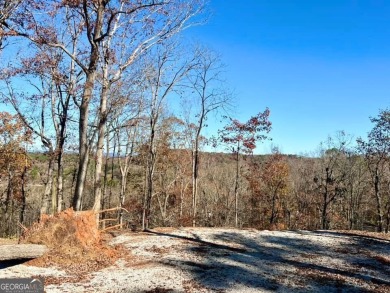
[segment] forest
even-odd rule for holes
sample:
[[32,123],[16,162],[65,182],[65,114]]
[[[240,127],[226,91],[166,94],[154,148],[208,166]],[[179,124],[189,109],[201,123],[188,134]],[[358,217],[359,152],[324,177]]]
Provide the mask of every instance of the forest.
[[[320,229],[390,231],[390,109],[381,109],[375,117],[360,117],[372,121],[372,128],[366,137],[355,138],[341,130],[320,143],[316,155],[284,155],[275,147],[269,155],[255,155],[256,146],[272,138],[272,109],[258,109],[245,121],[239,121],[231,114],[237,99],[227,87],[224,75],[226,68],[219,54],[206,46],[185,38],[182,33],[191,27],[204,24],[209,16],[206,3],[201,0],[139,0],[135,1],[109,0],[0,0],[0,233],[0,237],[15,235],[45,214],[54,214],[72,207],[75,211],[92,210],[99,214],[102,227],[111,226],[144,230],[164,226],[174,227],[191,226],[251,228],[277,230]],[[226,124],[212,136],[205,136],[205,129],[210,128],[216,118]]]

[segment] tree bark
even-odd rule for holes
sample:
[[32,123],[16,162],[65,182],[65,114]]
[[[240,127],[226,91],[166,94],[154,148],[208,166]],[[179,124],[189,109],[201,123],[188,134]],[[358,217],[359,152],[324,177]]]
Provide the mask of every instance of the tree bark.
[[203,127],[203,123],[205,116],[204,103],[202,99],[202,112],[200,116],[199,123],[196,134],[195,138],[195,142],[193,156],[193,167],[192,178],[193,188],[192,192],[193,208],[193,227],[197,226],[196,225],[197,204],[198,190],[198,183],[199,161],[199,144],[200,134]]
[[48,169],[47,174],[47,178],[45,184],[45,189],[42,201],[42,205],[41,207],[40,214],[47,214],[49,211],[49,201],[52,190],[53,180],[53,171],[54,165],[52,152],[50,152],[49,155]]
[[[90,100],[92,99],[94,87],[96,81],[97,69],[100,58],[99,50],[104,19],[105,5],[108,4],[103,1],[99,1],[96,10],[97,13],[93,28],[88,28],[89,40],[91,48],[91,53],[90,53],[88,69],[86,73],[86,79],[84,87],[80,109],[79,134],[79,158],[78,169],[75,192],[73,200],[73,208],[77,211],[81,210],[82,202],[82,197],[84,189],[88,166],[89,158],[90,144],[88,140],[88,128],[89,108]],[[90,17],[85,14],[86,19]]]
[[[103,86],[101,96],[99,115],[98,136],[96,157],[95,178],[95,183],[94,190],[95,198],[94,203],[93,210],[97,212],[101,210],[102,188],[102,173],[103,159],[104,139],[106,132],[107,110],[107,98],[109,86],[106,82]],[[104,75],[106,79],[107,70],[106,68]]]
[[239,147],[237,147],[236,158],[236,172],[234,192],[235,202],[235,226],[237,229],[238,225],[238,197],[239,179]]
[[[79,137],[79,156],[77,177],[76,181],[75,192],[73,200],[73,207],[75,211],[81,210],[82,197],[84,189],[86,175],[87,173],[87,169],[89,158],[89,147],[87,139],[88,121],[89,104],[89,100],[83,102],[80,107]],[[91,98],[93,84],[89,90],[88,88],[89,96]]]
[[149,144],[148,157],[147,161],[146,180],[146,190],[143,208],[142,223],[142,229],[146,231],[149,227],[149,219],[150,215],[151,203],[153,192],[153,179],[154,171],[156,156],[154,143],[156,122],[158,118],[156,117],[150,121],[151,125],[151,132]]
[[378,169],[376,169],[376,171],[374,179],[374,183],[375,195],[377,206],[377,228],[378,232],[382,232],[383,230],[383,216],[381,199],[379,186],[380,182],[379,180]]

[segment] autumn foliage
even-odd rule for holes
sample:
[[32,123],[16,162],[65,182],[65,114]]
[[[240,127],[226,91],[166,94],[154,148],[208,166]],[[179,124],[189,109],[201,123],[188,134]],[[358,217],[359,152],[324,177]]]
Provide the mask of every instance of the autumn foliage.
[[229,118],[230,124],[224,127],[220,132],[220,137],[223,143],[227,145],[230,150],[234,153],[243,153],[248,154],[252,153],[256,146],[256,142],[261,141],[267,138],[266,134],[270,132],[272,123],[269,120],[270,110],[267,108],[264,112],[260,112],[255,116],[251,117],[247,122],[241,122],[236,119]]
[[[0,111],[0,211],[0,235],[13,235],[20,232],[19,222],[26,226],[35,222],[44,214],[54,214],[73,206],[74,211],[122,208],[114,218],[102,212],[102,217],[123,227],[139,225],[144,229],[160,226],[178,226],[182,225],[304,229],[334,229],[338,228],[390,230],[390,184],[389,109],[383,110],[371,120],[373,127],[366,138],[325,147],[315,154],[290,156],[277,153],[264,156],[254,155],[260,143],[270,138],[271,125],[268,107],[244,122],[232,116],[230,94],[225,84],[224,69],[218,54],[212,54],[201,46],[193,47],[176,36],[183,30],[203,21],[204,0],[145,1],[45,0],[13,0],[1,2],[0,9],[0,101],[15,114]],[[213,140],[208,137],[213,115],[220,119],[222,112],[227,123]],[[212,140],[213,153],[204,152]]]
[[10,204],[21,204],[24,200],[24,190],[26,182],[26,173],[31,164],[31,163],[26,150],[27,145],[31,142],[31,134],[25,127],[18,117],[6,112],[0,112],[0,179],[2,182],[6,182],[7,186],[3,197],[0,197],[3,206],[7,210]]
[[269,157],[261,171],[260,176],[263,186],[263,201],[267,202],[268,207],[267,212],[269,219],[269,223],[271,227],[288,227],[288,219],[287,196],[290,191],[289,184],[290,168],[284,157],[279,153],[275,153]]

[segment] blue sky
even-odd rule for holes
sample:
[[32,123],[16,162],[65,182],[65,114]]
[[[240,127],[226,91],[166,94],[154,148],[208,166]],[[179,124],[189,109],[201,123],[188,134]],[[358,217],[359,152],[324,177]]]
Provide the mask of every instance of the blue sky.
[[[296,154],[315,151],[321,141],[341,130],[356,136],[365,136],[372,126],[368,117],[377,115],[380,109],[390,107],[390,1],[380,0],[356,1],[264,0],[232,1],[211,0],[209,6],[213,14],[208,24],[188,30],[185,35],[204,43],[222,54],[223,61],[227,66],[228,86],[235,91],[237,102],[236,118],[243,121],[268,106],[271,110],[272,132],[273,144],[280,147],[282,152]],[[270,144],[266,143],[258,147],[258,153],[266,153],[270,151]]]

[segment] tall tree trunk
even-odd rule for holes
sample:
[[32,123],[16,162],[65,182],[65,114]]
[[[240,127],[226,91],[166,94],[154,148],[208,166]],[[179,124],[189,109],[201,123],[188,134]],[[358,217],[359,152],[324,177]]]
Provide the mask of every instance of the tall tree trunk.
[[324,197],[323,208],[322,206],[321,217],[321,223],[322,229],[327,230],[329,227],[327,215],[328,204],[327,201],[327,192],[324,192],[323,197]]
[[[105,158],[104,169],[103,185],[102,200],[102,209],[104,210],[107,206],[106,200],[107,198],[107,189],[108,171],[108,166],[110,153],[110,149],[109,145],[110,139],[108,134],[106,137],[106,150],[107,154]],[[104,215],[105,214],[101,215],[104,216]],[[112,153],[111,155],[113,155]],[[109,208],[109,205],[108,207]]]
[[82,199],[87,171],[89,158],[89,145],[87,136],[88,128],[89,104],[89,100],[92,95],[93,87],[95,79],[94,74],[88,76],[87,83],[84,96],[88,97],[86,100],[85,98],[80,106],[79,138],[79,152],[78,169],[75,190],[75,194],[73,200],[73,208],[77,211],[81,210]]
[[154,173],[155,161],[156,156],[154,148],[155,128],[155,121],[151,120],[151,131],[149,143],[148,155],[146,173],[146,188],[145,192],[143,209],[142,220],[142,229],[145,230],[149,229],[150,212],[151,206],[151,202],[153,194],[153,177]]
[[192,224],[194,228],[196,226],[197,206],[198,186],[198,155],[199,157],[198,150],[198,145],[196,140],[195,144],[195,148],[193,154],[193,165],[192,176],[193,174],[192,181],[192,214],[193,220]]
[[270,222],[271,226],[272,224],[276,224],[277,214],[278,213],[276,209],[277,192],[277,190],[276,189],[273,193],[272,200],[272,206],[271,213]]
[[[132,161],[134,149],[134,140],[133,140],[132,140],[129,147],[129,141],[126,145],[125,155],[124,162],[124,167],[120,166],[121,176],[121,183],[119,201],[120,199],[120,206],[121,208],[119,212],[119,221],[122,226],[123,224],[123,208],[125,201],[125,197],[127,186],[127,177],[129,173],[130,165]],[[135,139],[134,138],[136,134],[136,131],[134,131],[134,137],[131,139]],[[118,143],[120,145],[119,140]],[[130,150],[129,152],[129,148],[130,146]]]
[[57,196],[56,192],[57,190],[57,185],[56,187],[57,180],[53,180],[51,195],[51,214],[55,214],[57,210]]
[[66,137],[66,130],[69,104],[70,100],[70,96],[68,96],[65,102],[62,115],[60,118],[59,128],[57,140],[57,149],[56,151],[57,159],[57,211],[58,213],[62,211],[63,199],[63,160],[64,148]]
[[180,185],[180,204],[179,217],[181,221],[183,217],[183,208],[184,192],[184,183],[182,178]]
[[[22,224],[24,223],[24,219],[26,206],[26,189],[25,191],[26,184],[27,166],[27,154],[23,154],[25,155],[25,165],[22,173],[21,180],[22,180],[21,185],[21,197],[22,195],[21,201],[21,205],[19,217],[19,223]],[[21,235],[21,231],[19,228],[19,235]]]
[[147,167],[146,190],[143,209],[142,225],[142,229],[145,230],[149,229],[150,212],[151,208],[151,202],[153,194],[153,186],[154,164],[154,153],[152,150],[149,156],[148,165]]
[[62,210],[63,200],[63,169],[62,160],[62,156],[61,154],[60,158],[57,163],[57,193],[56,191],[57,197],[57,211],[59,214]]
[[328,216],[327,218],[329,199],[329,195],[328,184],[331,180],[331,176],[329,170],[329,168],[326,168],[325,191],[324,189],[323,196],[323,204],[321,214],[321,223],[322,229],[327,230],[329,229]]
[[238,197],[239,179],[239,149],[237,149],[236,158],[236,172],[234,192],[235,202],[235,226],[237,229],[238,225]]
[[45,187],[40,214],[47,214],[49,211],[49,206],[50,196],[52,192],[53,181],[53,177],[54,161],[52,152],[50,152],[49,155],[48,167],[47,174],[47,178],[45,183]]
[[121,209],[119,211],[119,224],[123,225],[123,211],[122,209],[124,205],[125,200],[125,196],[127,181],[127,170],[125,170],[121,176],[121,184],[120,188],[119,201]]
[[[111,158],[111,183],[114,181],[114,165],[116,149],[116,142],[114,139],[113,154]],[[112,197],[112,192],[113,194],[112,188],[113,184],[111,184],[110,184],[108,200],[108,206],[111,207]],[[117,157],[119,162],[120,159],[119,156],[119,152]]]
[[80,116],[79,139],[79,154],[78,169],[75,190],[75,194],[73,200],[73,208],[77,211],[81,210],[82,197],[84,189],[85,181],[86,176],[89,157],[89,148],[87,140],[87,129],[88,103],[82,103],[80,110]]
[[100,58],[100,54],[99,50],[100,46],[102,30],[104,19],[105,6],[109,3],[105,1],[98,1],[96,4],[96,20],[93,27],[93,31],[90,32],[89,39],[91,50],[89,57],[89,63],[86,75],[86,79],[80,107],[79,124],[79,155],[78,170],[75,191],[73,202],[73,208],[78,211],[82,209],[82,199],[88,167],[90,147],[90,144],[88,140],[88,129],[89,107],[90,100],[92,99],[96,78],[97,68]]
[[383,220],[382,205],[381,201],[380,188],[379,186],[380,182],[378,173],[378,169],[375,170],[374,184],[374,188],[377,207],[377,228],[378,232],[382,232],[383,230]]
[[[97,212],[101,210],[102,190],[102,172],[103,158],[104,140],[106,131],[107,113],[107,97],[109,89],[109,86],[107,82],[105,82],[102,89],[100,105],[99,114],[98,136],[96,157],[95,178],[94,194],[95,196],[93,210]],[[105,68],[104,80],[107,80],[107,68]]]
[[199,121],[199,124],[196,132],[194,149],[193,154],[193,168],[192,173],[193,179],[192,177],[193,189],[192,195],[193,201],[193,227],[197,226],[196,225],[197,202],[198,192],[198,183],[199,161],[199,144],[200,134],[203,127],[203,123],[205,115],[204,104],[203,99],[202,101],[202,110]]

